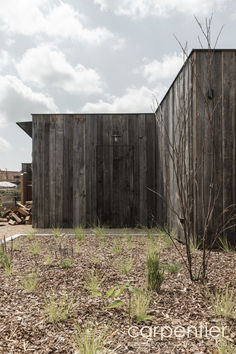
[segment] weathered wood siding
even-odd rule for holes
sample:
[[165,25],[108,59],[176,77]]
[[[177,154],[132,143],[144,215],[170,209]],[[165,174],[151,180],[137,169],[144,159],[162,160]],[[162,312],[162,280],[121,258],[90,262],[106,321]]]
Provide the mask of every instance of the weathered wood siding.
[[[229,206],[236,203],[236,94],[236,50],[216,50],[211,57],[212,62],[210,79],[208,74],[209,62],[209,50],[194,50],[186,62],[155,113],[163,116],[167,131],[172,140],[180,133],[176,128],[176,123],[185,105],[189,107],[189,119],[188,136],[186,148],[190,169],[198,165],[198,169],[190,196],[194,199],[194,207],[192,219],[193,223],[193,233],[200,238],[203,231],[203,221],[207,212],[210,196],[210,187],[218,191],[218,196],[214,211],[214,223],[218,222],[224,209]],[[161,134],[159,138],[161,161],[160,170],[163,171],[164,193],[166,200],[166,221],[173,229],[178,229],[181,236],[181,226],[171,208],[179,211],[178,198],[172,163],[168,151],[168,143]],[[236,243],[236,231],[235,227],[224,233],[232,243]],[[211,125],[208,120],[206,110],[207,104],[213,112]],[[213,90],[213,98],[209,100],[207,93],[209,89]],[[213,146],[211,137],[213,132],[214,138]],[[197,163],[198,159],[202,159],[202,164]],[[213,187],[211,184],[213,172]],[[235,206],[232,211],[236,212]]]
[[[199,187],[199,193],[196,193],[196,206],[195,215],[197,233],[203,232],[197,225],[201,225],[200,220],[205,217],[209,203],[210,193],[210,189],[213,188],[218,191],[218,196],[214,210],[214,218],[212,228],[223,222],[222,212],[228,207],[236,204],[236,163],[235,159],[236,153],[236,61],[236,50],[216,50],[212,56],[212,66],[210,80],[207,71],[207,67],[209,67],[209,51],[196,51],[196,94],[194,98],[196,107],[194,138],[195,144],[195,156],[200,155],[203,145],[205,149],[203,163],[200,169],[198,181]],[[211,125],[206,118],[206,116],[203,93],[207,96],[208,89],[213,89],[213,99],[208,101],[213,112]],[[236,243],[236,227],[228,230],[223,234],[233,243]],[[236,206],[230,208],[232,213],[236,213]],[[214,140],[210,139],[213,131]],[[213,179],[213,186],[210,184]],[[201,204],[204,207],[200,208]]]
[[[43,228],[57,226],[71,227],[80,225],[91,226],[100,223],[115,227],[134,226],[139,224],[150,226],[163,221],[163,208],[161,199],[149,189],[162,191],[163,186],[161,182],[162,175],[159,166],[160,157],[158,152],[157,131],[157,124],[153,114],[71,114],[61,115],[46,114],[44,115],[33,115],[33,198],[34,202],[33,221],[33,226]],[[119,134],[117,141],[112,136],[116,129]]]
[[[192,155],[193,143],[192,139],[193,129],[193,66],[190,62],[186,62],[161,103],[156,112],[156,116],[159,123],[158,125],[160,130],[158,136],[160,156],[160,165],[159,167],[163,177],[158,176],[160,181],[162,177],[162,184],[164,185],[162,194],[165,202],[165,208],[163,212],[163,223],[167,223],[171,229],[181,234],[181,229],[176,212],[179,213],[179,200],[177,190],[175,174],[173,161],[170,157],[170,154],[173,154],[172,147],[177,142],[181,140],[180,135],[182,133],[181,129],[184,125],[186,129],[186,135],[185,156],[189,161],[189,168],[192,168]],[[185,125],[184,119],[188,120],[188,124]]]

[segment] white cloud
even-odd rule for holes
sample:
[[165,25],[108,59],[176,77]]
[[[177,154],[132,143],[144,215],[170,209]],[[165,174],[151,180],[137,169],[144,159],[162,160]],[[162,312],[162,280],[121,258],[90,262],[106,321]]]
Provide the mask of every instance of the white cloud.
[[81,64],[79,64],[74,67],[67,61],[64,54],[58,48],[48,45],[42,45],[38,47],[28,50],[24,55],[22,59],[16,66],[17,69],[20,76],[24,81],[33,82],[40,86],[51,86],[63,89],[68,92],[73,93],[84,93],[86,94],[101,93],[104,85],[98,73],[93,68],[87,68]]
[[5,151],[9,151],[11,148],[11,146],[9,142],[4,139],[5,138],[0,137],[0,151],[5,152]]
[[184,62],[182,54],[175,53],[173,54],[164,56],[160,61],[156,60],[154,60],[144,65],[137,71],[142,73],[145,78],[150,82],[153,82],[159,80],[163,80],[167,79],[172,78],[177,75],[177,74]]
[[101,100],[101,98],[98,102],[85,104],[83,108],[82,107],[82,112],[89,113],[112,113],[147,112],[152,112],[153,105],[154,99],[161,100],[163,96],[166,91],[166,88],[162,86],[156,88],[152,90],[144,86],[138,88],[127,88],[124,95],[119,97],[113,96],[109,97],[107,101]]
[[46,34],[44,35],[60,38],[68,38],[92,44],[99,44],[109,38],[113,37],[113,34],[107,29],[103,27],[99,27],[91,29],[85,27],[84,23],[84,17],[70,5],[68,3],[61,1],[60,2],[53,0],[22,0],[18,1],[14,0],[7,0],[0,7],[0,25],[7,31],[14,34],[20,34],[28,36],[34,36],[38,34]]
[[0,71],[6,66],[8,65],[9,61],[9,55],[7,51],[3,50],[1,50],[0,53]]
[[119,51],[125,48],[126,46],[126,40],[123,38],[117,38],[116,43],[113,44],[112,49],[115,51]]
[[21,80],[14,76],[0,76],[0,98],[1,96],[0,105],[0,126],[10,121],[16,122],[17,121],[26,120],[30,119],[30,113],[40,113],[57,112],[58,109],[53,99],[41,93],[33,91],[31,88],[23,84]]
[[109,10],[113,12],[117,15],[125,15],[134,18],[143,18],[147,16],[165,16],[176,12],[187,14],[205,15],[209,14],[213,10],[220,9],[222,5],[226,4],[228,0],[161,0],[98,0],[94,0],[94,3],[100,5],[101,10],[105,11]]

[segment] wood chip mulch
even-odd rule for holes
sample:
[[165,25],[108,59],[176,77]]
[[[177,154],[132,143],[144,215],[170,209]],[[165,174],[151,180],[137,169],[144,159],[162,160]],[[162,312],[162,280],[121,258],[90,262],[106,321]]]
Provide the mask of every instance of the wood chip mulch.
[[[14,271],[12,275],[8,275],[0,267],[0,353],[8,354],[27,353],[76,353],[71,344],[78,324],[82,327],[88,323],[93,323],[98,330],[103,332],[106,327],[110,335],[107,345],[107,351],[115,353],[218,353],[216,340],[204,332],[206,328],[225,326],[230,345],[235,349],[236,343],[236,318],[234,313],[230,319],[215,315],[207,295],[206,287],[211,291],[228,287],[236,292],[236,253],[213,252],[210,259],[207,282],[203,285],[190,281],[182,260],[174,247],[167,248],[163,246],[161,257],[161,264],[174,263],[182,264],[181,270],[176,274],[166,271],[160,293],[152,293],[149,307],[152,318],[142,323],[132,322],[134,338],[128,335],[129,323],[127,306],[113,309],[105,309],[107,302],[106,296],[92,297],[86,285],[86,280],[89,273],[93,270],[102,280],[101,291],[104,295],[108,289],[118,284],[125,284],[129,279],[136,288],[144,289],[146,281],[146,250],[151,241],[144,237],[132,237],[132,248],[127,247],[128,240],[124,237],[118,239],[125,245],[120,256],[115,255],[113,244],[115,237],[107,237],[103,246],[97,237],[87,237],[84,242],[77,240],[73,237],[54,238],[37,236],[32,239],[21,237],[14,241],[15,248],[13,257]],[[75,302],[70,316],[65,322],[50,323],[45,313],[45,298],[53,292],[58,296],[65,293]],[[37,272],[39,281],[35,291],[27,294],[21,286],[21,278],[33,270]],[[61,256],[59,251],[60,247],[73,252],[74,267],[65,269],[60,266]],[[191,331],[182,338],[178,338],[174,335],[167,337],[177,326],[187,327],[192,326],[200,330],[200,326],[205,329],[202,334]],[[129,275],[121,274],[119,263],[128,259],[132,259],[133,267]],[[40,254],[32,255],[32,248],[36,244],[40,247]],[[49,265],[45,265],[45,258],[49,254],[53,262]],[[184,252],[184,245],[177,246]],[[161,339],[161,327],[165,334]],[[201,257],[201,251],[197,251],[197,255]],[[126,302],[126,297],[123,293],[122,298]]]

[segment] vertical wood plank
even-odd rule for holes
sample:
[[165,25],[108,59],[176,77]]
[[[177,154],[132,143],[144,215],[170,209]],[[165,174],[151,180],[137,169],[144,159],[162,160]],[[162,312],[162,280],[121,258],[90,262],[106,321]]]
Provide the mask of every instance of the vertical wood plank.
[[44,147],[44,174],[43,172],[44,178],[43,185],[44,187],[42,191],[44,200],[44,214],[43,227],[46,228],[50,227],[49,212],[50,208],[49,187],[49,139],[50,123],[50,119],[48,115],[44,115],[43,119],[44,119],[43,141]]
[[55,196],[56,180],[56,139],[55,124],[56,116],[54,115],[50,115],[50,119],[49,140],[49,188],[50,210],[49,212],[50,224],[51,227],[56,227],[56,200]]
[[75,116],[73,119],[73,226],[86,226],[86,207],[87,203],[86,188],[86,179],[85,156],[85,117],[81,117]]
[[63,171],[64,161],[63,157],[64,145],[64,141],[63,137],[64,133],[64,116],[62,115],[58,115],[56,116],[55,125],[55,133],[56,137],[55,146],[56,171],[56,173],[55,194],[56,208],[56,227],[63,227]]
[[38,139],[37,120],[35,116],[36,115],[32,115],[32,173],[32,196],[33,200],[32,219],[32,224],[33,228],[37,228],[38,226],[38,185],[39,181],[38,170]]
[[145,128],[146,118],[145,114],[140,114],[139,121],[138,119],[139,145],[139,176],[140,180],[139,193],[139,223],[142,225],[147,225],[147,208],[146,210],[147,202],[147,188],[146,190],[147,181],[146,176],[147,178],[147,163],[146,142],[146,130]]
[[148,189],[149,188],[155,192],[156,185],[155,162],[156,162],[155,157],[156,152],[155,149],[155,138],[156,140],[155,131],[155,120],[154,115],[148,114],[146,116],[146,136],[147,164],[147,176],[146,178],[147,182],[146,186],[147,202],[146,206],[147,212],[147,222],[150,227],[154,226],[156,222],[157,215],[156,214],[156,194]]
[[69,149],[71,136],[70,135],[70,126],[71,124],[69,115],[65,115],[63,118],[64,123],[63,130],[63,182],[63,186],[62,190],[63,196],[63,216],[62,218],[63,222],[63,226],[68,228],[69,227],[70,207],[71,201],[69,193],[69,182],[71,178],[73,178],[74,177],[69,175],[70,162],[71,158],[69,155]]
[[[235,195],[235,165],[233,165],[233,160],[235,163],[235,120],[236,114],[235,101],[236,91],[234,80],[231,79],[236,77],[235,58],[235,51],[228,51],[222,53],[223,77],[222,83],[223,87],[223,99],[222,134],[222,143],[223,165],[223,207],[224,209],[235,203],[236,196]],[[236,244],[235,237],[235,228],[226,232],[227,237],[232,243]],[[236,212],[236,208],[234,206],[234,212]]]
[[44,228],[44,191],[43,193],[44,187],[44,144],[43,137],[44,123],[42,115],[38,115],[37,118],[38,141],[38,176],[39,180],[38,187],[38,227],[40,228]]

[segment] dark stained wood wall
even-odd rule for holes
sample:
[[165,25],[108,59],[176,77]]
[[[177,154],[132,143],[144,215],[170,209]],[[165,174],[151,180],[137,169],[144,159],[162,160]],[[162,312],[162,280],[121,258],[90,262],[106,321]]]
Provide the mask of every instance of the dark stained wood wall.
[[[186,153],[185,154],[186,158],[189,158],[190,166],[192,165],[193,152],[192,154],[193,144],[192,138],[193,128],[193,68],[191,62],[186,62],[181,70],[156,111],[156,117],[159,122],[159,137],[158,137],[160,156],[160,169],[162,176],[164,188],[163,193],[163,197],[165,201],[165,206],[163,218],[163,223],[167,223],[172,230],[176,232],[181,236],[181,227],[176,212],[179,213],[180,208],[173,162],[169,155],[173,153],[171,146],[176,142],[180,141],[181,128],[185,125],[187,137],[185,148]],[[188,121],[188,125],[183,123],[184,118],[185,117]]]
[[[33,227],[71,227],[80,225],[91,226],[100,223],[115,227],[142,225],[150,226],[163,221],[163,209],[162,200],[147,188],[162,192],[163,185],[161,181],[162,174],[159,167],[160,156],[158,151],[157,132],[157,124],[153,114],[73,114],[60,115],[47,114],[41,115],[33,115],[33,197],[34,202]],[[112,135],[117,128],[119,135],[116,142]]]
[[[201,145],[205,145],[205,155],[204,162],[200,169],[198,181],[199,185],[199,193],[196,193],[196,207],[198,207],[195,212],[196,228],[200,223],[201,218],[206,214],[211,187],[218,189],[218,197],[214,211],[214,221],[215,225],[224,221],[221,215],[224,209],[234,204],[234,207],[230,208],[231,212],[236,214],[236,159],[236,91],[236,50],[217,50],[213,52],[212,59],[212,63],[211,78],[209,79],[206,68],[209,67],[209,52],[201,50],[194,53],[196,62],[196,71],[197,79],[195,83],[196,89],[196,93],[194,98],[196,106],[194,138],[196,149],[195,153],[200,154]],[[213,90],[213,99],[209,101],[211,110],[214,110],[212,124],[207,123],[203,94],[207,94],[209,88]],[[233,243],[236,244],[236,227],[228,230],[223,234]],[[211,173],[213,173],[213,186],[210,185],[211,179]],[[211,138],[212,130],[214,133],[214,138],[213,145]],[[203,205],[203,208],[199,208],[198,205]],[[213,230],[216,227],[212,225]]]
[[[188,133],[188,141],[186,145],[187,155],[190,159],[189,166],[193,168],[198,158],[202,158],[202,164],[198,168],[197,178],[193,184],[192,195],[194,199],[193,222],[193,232],[197,237],[201,237],[203,229],[203,222],[210,196],[211,173],[213,173],[214,187],[220,192],[214,210],[214,222],[218,222],[221,214],[226,207],[236,203],[236,86],[236,50],[215,50],[211,55],[212,63],[210,80],[208,74],[209,50],[193,50],[155,113],[163,116],[168,134],[173,139],[178,132],[175,128],[177,119],[180,115],[185,102],[189,102],[190,111]],[[159,137],[161,162],[160,169],[163,173],[164,189],[164,196],[166,200],[166,214],[165,219],[172,229],[177,229],[181,237],[181,227],[175,214],[171,212],[171,206],[179,212],[178,197],[173,171],[173,167],[167,149],[168,144],[160,133]],[[236,243],[236,231],[235,227],[224,233],[232,243]],[[211,110],[214,106],[213,125],[209,124],[206,111],[207,104]],[[213,89],[213,99],[208,101],[206,106],[207,93],[209,89]],[[214,133],[214,150],[211,141],[212,128]]]

